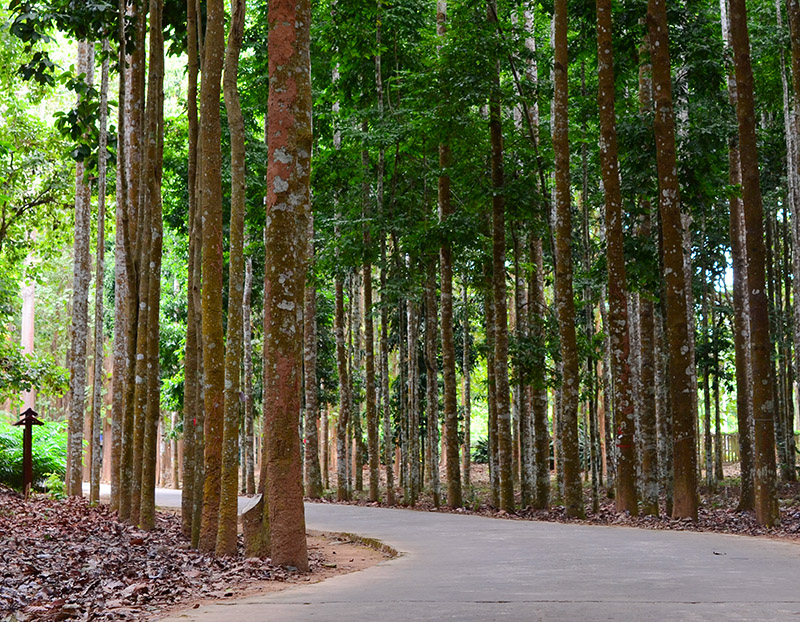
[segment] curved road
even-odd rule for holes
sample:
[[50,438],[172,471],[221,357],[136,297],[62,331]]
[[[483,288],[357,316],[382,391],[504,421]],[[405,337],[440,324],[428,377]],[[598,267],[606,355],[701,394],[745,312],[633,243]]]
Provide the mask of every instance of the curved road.
[[[800,620],[800,545],[761,538],[490,519],[481,517],[326,504],[306,504],[306,521],[310,529],[350,532],[379,539],[404,553],[369,569],[269,595],[217,603],[166,618],[172,622],[307,621],[342,622],[408,622],[450,620],[485,622],[494,620],[580,622],[605,620],[639,622],[652,621],[767,621]],[[179,491],[159,491],[159,505],[174,505]]]

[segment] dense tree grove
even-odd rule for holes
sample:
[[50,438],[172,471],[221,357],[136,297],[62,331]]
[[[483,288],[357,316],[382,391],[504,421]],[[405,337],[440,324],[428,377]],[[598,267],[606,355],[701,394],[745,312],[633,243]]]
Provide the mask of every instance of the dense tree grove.
[[[13,1],[0,34],[0,285],[2,323],[0,389],[4,398],[35,385],[47,417],[69,419],[68,493],[78,495],[90,463],[94,499],[101,476],[111,482],[111,504],[123,519],[151,529],[156,482],[183,488],[183,529],[195,547],[224,556],[236,552],[236,494],[262,494],[263,526],[255,549],[284,565],[307,568],[302,496],[462,507],[485,493],[500,511],[563,506],[570,517],[596,510],[601,492],[615,499],[617,511],[697,519],[700,483],[713,488],[723,475],[723,441],[735,431],[741,470],[740,504],[766,526],[778,522],[777,485],[796,478],[795,403],[800,337],[800,13],[797,1],[580,2],[367,0],[338,1],[234,0],[121,2],[77,8],[54,0]],[[17,352],[18,290],[24,280],[37,283],[36,354]],[[489,491],[474,488],[473,461],[488,463]],[[70,370],[69,398],[54,397],[65,383],[56,362]],[[57,290],[71,264],[73,285]]]

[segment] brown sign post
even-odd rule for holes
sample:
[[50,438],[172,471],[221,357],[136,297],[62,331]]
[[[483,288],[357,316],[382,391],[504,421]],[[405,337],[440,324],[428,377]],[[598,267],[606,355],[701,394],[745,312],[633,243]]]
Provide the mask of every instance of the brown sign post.
[[19,421],[13,424],[15,426],[25,426],[23,440],[23,488],[26,499],[29,495],[33,480],[32,449],[32,429],[33,425],[44,425],[44,423],[37,418],[38,413],[29,408],[21,414]]

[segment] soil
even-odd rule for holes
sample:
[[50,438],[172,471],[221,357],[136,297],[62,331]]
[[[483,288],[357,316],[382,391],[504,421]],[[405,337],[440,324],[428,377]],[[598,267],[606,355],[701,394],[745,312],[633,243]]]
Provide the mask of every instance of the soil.
[[0,622],[119,620],[154,620],[168,614],[210,602],[281,590],[364,569],[392,556],[393,550],[386,548],[380,550],[355,541],[348,535],[328,533],[311,533],[308,538],[310,573],[301,573],[290,567],[273,566],[269,559],[244,558],[241,540],[237,557],[216,558],[193,549],[181,532],[180,517],[173,513],[158,511],[155,530],[145,532],[116,519],[116,514],[104,505],[92,507],[81,497],[59,501],[44,495],[34,495],[28,500],[10,489],[0,486]]

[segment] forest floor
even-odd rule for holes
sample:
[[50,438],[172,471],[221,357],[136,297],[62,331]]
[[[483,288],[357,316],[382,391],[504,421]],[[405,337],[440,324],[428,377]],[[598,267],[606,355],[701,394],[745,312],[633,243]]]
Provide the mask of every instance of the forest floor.
[[[524,520],[614,526],[625,526],[649,529],[722,533],[775,538],[800,541],[800,482],[781,482],[778,486],[780,513],[780,524],[771,528],[760,526],[757,522],[753,511],[738,510],[740,483],[738,465],[725,465],[725,478],[712,489],[703,486],[699,487],[700,503],[697,522],[686,519],[673,519],[665,513],[665,501],[662,495],[659,516],[631,516],[628,512],[620,514],[616,511],[614,498],[609,498],[604,488],[600,488],[598,512],[592,512],[591,484],[584,481],[584,502],[587,516],[583,519],[567,517],[564,506],[557,504],[547,510],[535,510],[529,507],[510,514],[492,506],[488,467],[484,464],[473,464],[471,470],[471,484],[463,490],[464,508],[453,509],[443,505],[437,508],[429,492],[423,491],[415,507],[402,506],[402,491],[398,489],[398,507],[419,511],[447,512],[478,515],[513,520]],[[365,491],[355,491],[352,504],[388,507],[385,503],[369,503]],[[335,490],[326,494],[322,502],[335,502]],[[381,470],[381,486],[385,485],[385,473]],[[335,481],[335,473],[331,472],[330,481]],[[442,484],[442,497],[447,487]],[[363,481],[368,482],[367,470]],[[445,472],[440,473],[444,482]],[[519,493],[516,500],[519,506]]]
[[244,558],[240,541],[238,557],[215,558],[192,549],[181,531],[179,514],[158,511],[155,530],[145,532],[118,520],[105,504],[91,508],[86,500],[73,498],[61,501],[36,493],[27,501],[18,493],[0,485],[0,622],[20,622],[72,620],[146,620],[213,601],[283,590],[295,585],[321,581],[332,576],[365,569],[387,558],[384,553],[337,534],[309,533],[310,573],[302,573],[271,565],[268,560]]

